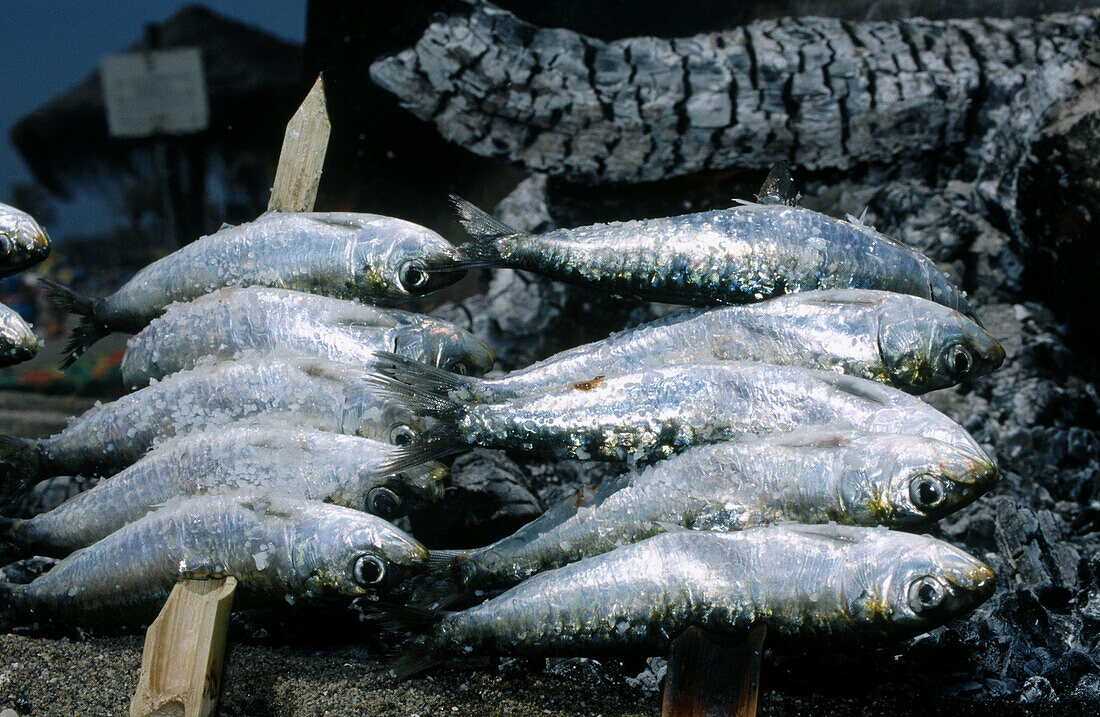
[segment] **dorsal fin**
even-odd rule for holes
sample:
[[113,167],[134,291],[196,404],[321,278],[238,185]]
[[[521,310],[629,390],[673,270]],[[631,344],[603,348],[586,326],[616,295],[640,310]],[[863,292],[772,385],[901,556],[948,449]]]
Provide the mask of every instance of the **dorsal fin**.
[[858,528],[832,523],[815,525],[792,523],[778,523],[779,526],[807,537],[828,541],[847,543],[855,543],[861,541],[864,537],[865,530]]
[[773,165],[756,197],[759,204],[780,204],[794,207],[800,197],[795,188],[789,162],[782,160]]
[[223,222],[217,231],[219,232],[228,229],[230,229],[236,226],[236,225],[227,222]]

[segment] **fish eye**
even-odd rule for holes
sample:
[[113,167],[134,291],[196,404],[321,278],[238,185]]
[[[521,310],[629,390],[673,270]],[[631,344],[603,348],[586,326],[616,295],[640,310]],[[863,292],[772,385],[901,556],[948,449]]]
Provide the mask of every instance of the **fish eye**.
[[922,475],[915,478],[910,484],[910,497],[913,503],[919,508],[926,511],[935,508],[943,502],[946,493],[943,483],[936,477],[929,475]]
[[361,555],[356,560],[353,567],[353,577],[356,583],[362,587],[368,587],[376,585],[380,583],[385,579],[386,573],[386,567],[382,560],[373,555]]
[[416,434],[408,425],[400,424],[393,427],[390,432],[390,443],[397,446],[405,446],[411,444],[415,438]]
[[965,347],[960,344],[954,344],[947,350],[946,357],[947,371],[953,378],[960,379],[968,377],[973,369],[975,363],[971,352]]
[[11,239],[5,234],[0,234],[0,257],[6,257],[12,252],[14,245]]
[[429,282],[429,275],[422,263],[417,260],[411,260],[404,263],[399,269],[398,276],[400,283],[405,290],[411,293],[423,293],[427,291]]
[[946,590],[940,581],[930,576],[924,576],[911,583],[908,592],[908,600],[910,608],[919,615],[933,610],[941,605],[946,595]]
[[367,511],[384,518],[388,518],[393,517],[398,514],[402,506],[402,500],[395,492],[388,488],[382,487],[377,487],[368,492],[366,503]]

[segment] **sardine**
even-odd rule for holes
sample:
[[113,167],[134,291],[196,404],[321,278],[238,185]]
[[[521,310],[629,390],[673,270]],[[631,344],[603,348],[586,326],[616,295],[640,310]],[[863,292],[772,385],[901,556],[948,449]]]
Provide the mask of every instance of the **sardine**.
[[749,303],[788,293],[822,289],[853,288],[886,290],[930,299],[978,320],[965,297],[927,257],[857,221],[845,221],[805,208],[772,203],[747,203],[727,209],[665,218],[599,224],[532,235],[515,230],[464,200],[451,198],[471,241],[459,250],[472,260],[536,272],[561,281],[595,287],[616,294],[664,302],[702,306]]
[[455,655],[482,653],[530,656],[665,654],[678,635],[691,626],[722,634],[742,634],[756,622],[766,625],[769,645],[778,648],[871,643],[921,634],[969,611],[992,596],[995,575],[988,566],[947,543],[928,537],[883,529],[785,524],[729,533],[677,530],[537,575],[479,605],[459,612],[443,613],[403,608],[393,610],[391,616],[426,635],[392,666],[391,674],[402,679]]
[[995,338],[959,312],[924,299],[888,292],[865,290],[829,290],[787,295],[752,305],[685,311],[563,352],[502,377],[478,381],[474,398],[488,402],[555,391],[598,376],[617,376],[647,368],[719,360],[744,360],[841,372],[891,385],[916,395],[990,373],[1001,365],[1006,354]]
[[428,551],[418,542],[379,517],[319,502],[261,493],[199,496],[157,510],[92,545],[68,556],[44,575],[25,585],[0,584],[0,604],[8,621],[56,621],[71,624],[137,624],[155,617],[176,581],[186,578],[205,579],[232,576],[238,580],[235,607],[292,601],[324,601],[364,595],[386,587],[424,567]]
[[560,566],[665,532],[671,526],[698,530],[729,531],[782,522],[821,523],[916,528],[956,511],[990,490],[999,475],[992,462],[970,451],[916,436],[871,434],[827,430],[776,434],[755,439],[693,447],[679,455],[593,488],[582,489],[508,537],[474,551],[433,551],[432,563],[449,562],[449,578],[466,592],[510,586],[538,572]]
[[438,420],[427,432],[393,430],[398,447],[389,466],[393,471],[476,446],[530,451],[555,457],[646,462],[661,459],[695,444],[720,442],[748,435],[827,427],[878,433],[925,436],[986,456],[964,428],[916,397],[873,381],[831,372],[740,361],[689,364],[648,369],[620,376],[597,376],[562,391],[492,403],[471,402],[470,393],[479,393],[480,382],[390,354],[380,356],[374,367],[380,373],[371,381],[415,414]]
[[65,366],[71,363],[89,346],[112,331],[137,332],[162,313],[169,304],[194,299],[223,287],[256,285],[297,290],[372,303],[394,303],[429,294],[457,280],[467,266],[449,242],[431,230],[403,220],[371,214],[341,213],[288,213],[270,212],[249,223],[226,228],[200,239],[147,266],[113,294],[103,299],[86,298],[53,281],[44,281],[58,306],[84,317],[67,345]]
[[153,445],[167,438],[250,419],[274,420],[307,428],[356,435],[383,441],[390,440],[391,426],[406,420],[416,421],[415,416],[395,405],[363,379],[360,368],[318,359],[282,357],[278,354],[241,361],[226,361],[180,373],[107,404],[90,409],[53,436],[36,441],[0,437],[0,492],[9,495],[47,476],[64,474],[103,475],[133,464]]
[[17,364],[32,358],[37,354],[38,346],[37,338],[31,328],[18,313],[5,305],[0,304],[0,366],[7,366]]
[[156,506],[195,495],[249,490],[276,491],[286,495],[327,502],[372,513],[388,520],[405,513],[410,503],[442,500],[447,467],[440,463],[429,463],[392,476],[379,475],[377,468],[386,456],[389,445],[363,438],[297,428],[245,424],[195,433],[160,443],[137,462],[50,511],[26,520],[0,518],[0,542],[7,542],[26,554],[61,556],[95,542],[145,515]]
[[442,320],[395,309],[380,308],[304,292],[260,287],[222,289],[189,302],[170,305],[162,315],[129,340],[121,368],[125,386],[136,388],[181,370],[190,369],[207,356],[217,359],[236,358],[251,352],[268,353],[276,349],[351,364],[365,364],[376,350],[385,350],[461,373],[480,375],[492,368],[494,357],[490,348],[468,332]]
[[42,261],[50,254],[50,244],[48,236],[39,224],[27,213],[8,205],[0,203],[0,278],[20,272]]

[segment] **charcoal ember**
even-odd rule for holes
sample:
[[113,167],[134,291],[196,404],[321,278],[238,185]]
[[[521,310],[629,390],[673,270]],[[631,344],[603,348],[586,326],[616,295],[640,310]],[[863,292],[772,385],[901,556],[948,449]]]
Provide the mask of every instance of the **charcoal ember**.
[[1049,681],[1045,678],[1041,676],[1032,676],[1026,680],[1020,694],[1019,701],[1023,703],[1053,702],[1058,701],[1058,697]]
[[445,502],[422,507],[410,513],[409,518],[413,533],[428,546],[454,548],[482,546],[509,534],[542,513],[544,509],[522,467],[502,453],[495,451],[477,450],[454,459]]

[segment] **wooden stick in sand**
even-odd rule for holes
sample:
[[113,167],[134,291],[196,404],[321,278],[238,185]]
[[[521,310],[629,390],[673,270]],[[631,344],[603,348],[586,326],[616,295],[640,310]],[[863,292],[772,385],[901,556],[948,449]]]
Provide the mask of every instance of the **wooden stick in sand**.
[[[219,695],[226,637],[236,581],[233,577],[211,580],[183,580],[176,584],[163,609],[147,631],[139,680],[130,708],[130,717],[205,717],[214,713]],[[268,209],[280,211],[311,211],[314,206],[330,132],[322,79],[320,75],[303,103],[288,123]]]
[[719,636],[694,627],[688,629],[674,641],[668,665],[662,705],[662,717],[755,717],[757,710],[761,657],[766,629],[763,624],[756,624],[742,637]]

